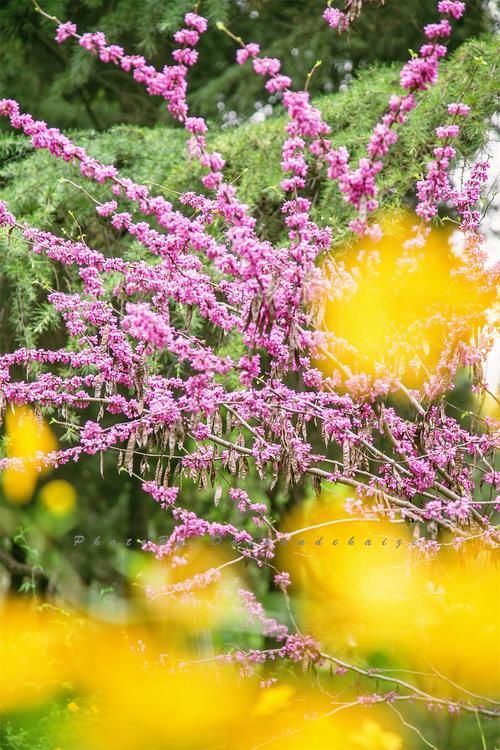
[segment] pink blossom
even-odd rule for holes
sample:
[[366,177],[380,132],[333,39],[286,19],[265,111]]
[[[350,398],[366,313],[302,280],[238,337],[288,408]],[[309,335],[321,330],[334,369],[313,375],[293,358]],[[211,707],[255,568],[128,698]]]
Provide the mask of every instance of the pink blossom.
[[424,27],[424,32],[427,38],[434,40],[434,39],[442,37],[446,38],[450,36],[452,31],[451,25],[447,19],[443,19],[438,23],[433,24],[429,24]]
[[251,43],[246,45],[241,49],[237,50],[236,56],[236,60],[239,65],[244,64],[248,59],[252,58],[256,58],[260,51],[259,44]]
[[458,136],[460,132],[460,127],[457,125],[449,125],[436,128],[436,133],[438,137],[443,139],[452,138]]
[[143,490],[152,496],[159,504],[163,509],[167,509],[175,503],[179,491],[179,487],[164,487],[157,485],[154,481],[143,482]]
[[0,226],[10,226],[14,225],[15,221],[15,217],[8,211],[6,202],[0,200]]
[[287,572],[280,572],[274,576],[274,582],[277,587],[284,591],[289,587],[291,583],[290,576]]
[[262,57],[264,58],[255,57],[253,60],[253,67],[256,73],[260,75],[267,76],[275,76],[279,73],[281,64],[277,58]]
[[346,14],[336,9],[330,7],[325,9],[323,16],[324,19],[328,24],[331,28],[336,29],[340,32],[345,31],[349,24]]
[[288,635],[285,645],[280,650],[280,656],[289,658],[293,661],[302,661],[306,660],[313,663],[321,661],[319,650],[319,645],[312,637],[296,634]]
[[196,46],[199,40],[199,35],[195,30],[182,29],[174,34],[174,39],[178,44],[182,44],[193,47]]
[[[257,600],[253,593],[241,588],[238,592],[244,607],[251,620],[257,622],[261,627],[262,634],[280,641],[290,637],[286,626],[279,623],[273,618],[267,617],[263,607]],[[299,649],[297,644],[296,650]]]
[[447,108],[449,114],[455,116],[461,116],[466,117],[470,112],[470,107],[463,103],[450,103]]
[[440,14],[446,14],[452,16],[456,20],[460,19],[464,12],[466,7],[465,3],[458,0],[439,0],[438,5],[438,10]]
[[280,75],[276,75],[267,82],[265,86],[266,90],[270,93],[276,93],[283,90],[287,89],[291,86],[292,82],[288,76]]
[[75,24],[70,22],[60,24],[57,28],[56,36],[55,38],[58,44],[62,43],[71,36],[75,36],[77,32],[77,28]]
[[207,127],[206,123],[204,119],[199,117],[187,117],[185,123],[185,128],[190,132],[196,134],[200,134],[207,132]]
[[184,23],[189,27],[196,30],[200,34],[204,33],[207,30],[208,24],[207,20],[203,17],[195,13],[191,12],[185,15],[184,19]]

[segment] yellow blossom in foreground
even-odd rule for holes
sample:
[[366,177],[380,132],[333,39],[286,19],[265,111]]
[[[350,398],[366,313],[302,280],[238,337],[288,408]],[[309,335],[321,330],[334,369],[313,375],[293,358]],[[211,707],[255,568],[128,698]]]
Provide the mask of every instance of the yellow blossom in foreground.
[[9,467],[2,472],[2,489],[5,496],[11,503],[22,505],[26,504],[31,498],[35,490],[38,472],[30,470],[27,466]]
[[290,700],[296,691],[292,686],[284,684],[267,688],[260,693],[258,700],[252,711],[252,716],[265,716],[273,713],[289,704]]
[[395,725],[395,720],[385,706],[371,706],[367,717],[367,709],[357,703],[355,695],[350,691],[348,696],[345,689],[341,691],[342,697],[337,698],[319,690],[314,691],[305,679],[295,679],[293,686],[287,683],[266,688],[258,701],[257,706],[265,706],[265,712],[260,712],[253,722],[243,722],[239,741],[235,741],[234,750],[252,750],[261,746],[273,750],[403,750],[403,736]]
[[496,665],[500,664],[500,577],[494,550],[469,542],[458,552],[451,546],[443,547],[434,559],[427,559],[417,552],[407,526],[380,520],[359,520],[347,514],[326,495],[313,504],[305,504],[289,517],[284,531],[322,525],[309,531],[302,532],[282,547],[280,566],[290,572],[300,604],[299,611],[303,629],[318,639],[326,652],[370,658],[382,655],[385,661],[428,674],[428,678],[420,678],[432,693],[458,698],[465,696],[451,685],[450,680],[466,690],[490,696],[500,694],[500,673]]
[[325,693],[311,691],[306,675],[266,688],[259,688],[259,677],[242,677],[237,666],[196,655],[196,646],[179,650],[176,637],[160,634],[154,624],[107,623],[45,605],[38,607],[8,601],[2,605],[2,639],[0,643],[0,711],[37,706],[57,699],[61,692],[70,688],[75,697],[67,698],[65,715],[54,729],[56,741],[66,750],[189,750],[202,747],[206,750],[251,750],[263,743],[274,750],[366,750],[368,740],[371,750],[402,750],[402,740],[384,706],[371,706],[368,725],[363,707],[351,701],[340,714]]
[[326,354],[318,352],[317,366],[326,374],[340,376],[349,390],[352,376],[391,376],[399,379],[408,387],[415,388],[437,373],[441,356],[450,342],[453,347],[469,343],[488,319],[489,311],[495,300],[490,293],[483,292],[475,280],[471,279],[463,260],[455,255],[449,242],[450,231],[443,228],[432,228],[427,236],[412,244],[419,218],[408,214],[389,214],[381,218],[383,237],[377,242],[364,237],[324,261],[323,270],[326,283],[320,291],[311,291],[313,315],[317,329],[331,335]]
[[68,514],[75,508],[77,499],[76,491],[72,485],[65,480],[58,479],[51,481],[44,485],[40,491],[40,500],[45,509],[55,516],[62,516]]
[[62,611],[51,608],[38,608],[21,601],[13,601],[0,604],[0,711],[20,707],[48,699],[60,690],[60,685],[70,678],[78,631],[77,621]]
[[6,415],[7,457],[20,460],[2,472],[2,487],[4,495],[10,502],[22,505],[29,502],[34,492],[39,472],[45,470],[36,459],[41,456],[57,449],[57,441],[52,431],[43,419],[37,417],[31,408],[24,406],[20,406],[13,408],[8,408]]
[[381,750],[401,750],[402,746],[402,737],[391,731],[386,731],[378,724],[371,720],[364,720],[361,724],[360,730],[351,734],[350,738],[356,743],[358,747],[368,750],[373,750],[378,747]]
[[215,546],[194,541],[187,544],[179,556],[160,560],[142,555],[133,559],[130,573],[133,589],[139,605],[160,627],[180,638],[195,632],[228,625],[237,621],[241,611],[234,605],[238,600],[237,591],[241,584],[242,566],[230,564],[235,555],[234,551],[222,544]]

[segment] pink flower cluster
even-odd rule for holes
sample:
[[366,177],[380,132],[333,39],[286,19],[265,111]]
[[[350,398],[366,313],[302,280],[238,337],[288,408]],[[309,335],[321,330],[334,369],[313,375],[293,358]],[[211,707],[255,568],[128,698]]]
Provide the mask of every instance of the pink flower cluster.
[[[345,197],[359,212],[359,216],[351,222],[350,227],[353,231],[361,235],[367,233],[376,238],[380,232],[378,225],[370,228],[367,221],[367,215],[377,209],[378,205],[376,198],[377,193],[376,178],[382,167],[381,159],[387,154],[390,148],[399,138],[393,127],[406,121],[408,113],[416,106],[414,93],[437,83],[439,61],[446,53],[446,47],[438,43],[437,39],[447,39],[453,30],[447,18],[443,18],[439,23],[426,25],[423,32],[430,41],[420,48],[420,54],[415,56],[403,67],[400,77],[401,87],[409,92],[403,97],[393,96],[389,104],[389,109],[380,123],[376,125],[368,145],[368,158],[361,159],[357,168],[350,168],[347,154],[343,153],[329,155],[325,158],[329,166],[328,177],[339,181],[339,186]],[[450,15],[455,19],[459,19],[464,11],[465,3],[455,2],[438,2],[438,12],[443,15]],[[328,8],[323,16],[330,26],[343,30],[346,23],[344,14],[337,10]]]
[[161,96],[168,102],[168,108],[173,117],[183,120],[187,115],[186,92],[187,88],[186,77],[187,69],[196,63],[198,54],[195,48],[201,35],[208,28],[206,19],[194,13],[187,13],[184,20],[186,26],[174,35],[175,42],[183,46],[174,50],[173,57],[177,65],[167,66],[160,72],[146,62],[144,57],[137,55],[126,55],[122,47],[115,45],[108,45],[105,35],[101,32],[78,35],[76,25],[70,22],[59,25],[56,34],[56,42],[61,43],[72,37],[78,38],[80,46],[99,57],[102,62],[118,65],[125,71],[133,71],[134,80],[146,86],[148,94]]
[[[437,214],[438,203],[452,199],[452,194],[458,199],[457,194],[452,191],[448,176],[450,163],[456,154],[456,149],[447,142],[451,139],[456,138],[460,133],[460,126],[452,122],[436,128],[436,135],[438,139],[444,141],[443,145],[438,146],[433,150],[434,158],[426,166],[427,175],[424,179],[417,182],[417,194],[419,201],[415,211],[427,222]],[[470,111],[469,107],[463,103],[453,103],[448,105],[448,113],[453,117],[467,117]],[[476,202],[479,196],[476,192],[475,197],[470,194],[469,206]],[[474,222],[469,222],[472,228]]]
[[347,15],[343,12],[335,8],[327,7],[324,12],[323,17],[330,27],[341,32],[345,31],[349,25],[349,21]]
[[483,186],[487,181],[488,177],[489,161],[485,160],[476,163],[472,168],[470,176],[461,190],[450,190],[449,197],[461,219],[460,229],[465,232],[475,232],[478,228],[481,218],[481,213],[476,207],[480,199]]

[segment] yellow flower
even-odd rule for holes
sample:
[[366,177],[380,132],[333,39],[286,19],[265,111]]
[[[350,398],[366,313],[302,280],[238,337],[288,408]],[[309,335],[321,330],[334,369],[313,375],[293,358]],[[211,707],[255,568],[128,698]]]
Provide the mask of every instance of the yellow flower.
[[460,697],[447,680],[473,692],[495,696],[500,688],[499,673],[491,665],[500,644],[500,623],[498,597],[500,578],[494,550],[470,542],[458,551],[443,545],[435,560],[427,560],[416,552],[406,525],[377,519],[371,520],[359,519],[346,513],[332,494],[322,491],[322,497],[312,503],[305,503],[290,515],[283,529],[287,533],[303,529],[310,529],[294,536],[280,551],[280,567],[289,571],[299,597],[298,616],[307,631],[329,650],[348,656],[354,648],[359,659],[378,653],[404,663],[408,669],[424,672],[434,671],[446,678],[436,683],[436,677],[421,678],[420,686],[435,694]]
[[365,721],[362,725],[360,733],[353,733],[351,737],[356,747],[362,748],[368,750],[401,750],[402,746],[402,738],[396,733],[384,730],[380,725],[373,721]]
[[335,260],[327,257],[323,267],[328,287],[312,297],[312,308],[317,328],[334,335],[328,346],[328,357],[319,357],[318,366],[325,374],[346,374],[346,388],[350,387],[348,374],[374,376],[389,371],[408,387],[420,387],[427,377],[437,371],[443,348],[450,339],[450,325],[458,342],[469,342],[479,325],[484,325],[494,301],[494,295],[479,291],[465,273],[463,261],[455,255],[449,242],[450,231],[434,227],[419,248],[404,246],[414,235],[413,226],[418,223],[414,215],[388,214],[381,219],[384,235],[377,244],[364,237],[335,255]]
[[263,690],[259,696],[256,704],[252,712],[252,716],[266,716],[275,713],[289,704],[291,698],[295,692],[294,688],[288,685],[280,685],[268,688]]
[[10,502],[22,505],[30,501],[33,494],[39,473],[48,470],[40,465],[39,458],[48,453],[57,449],[57,441],[53,433],[44,420],[40,418],[26,405],[8,410],[6,416],[7,457],[21,460],[3,472],[2,479],[3,492]]
[[66,515],[75,508],[77,496],[74,487],[68,482],[61,479],[49,481],[41,490],[40,493],[40,499],[43,506],[53,515]]
[[80,709],[79,705],[75,702],[73,701],[69,703],[67,707],[69,712],[74,713],[78,712]]
[[2,487],[6,498],[12,503],[23,505],[30,500],[34,492],[37,479],[37,471],[31,470],[26,466],[17,468],[15,467],[10,467],[5,470],[2,475]]

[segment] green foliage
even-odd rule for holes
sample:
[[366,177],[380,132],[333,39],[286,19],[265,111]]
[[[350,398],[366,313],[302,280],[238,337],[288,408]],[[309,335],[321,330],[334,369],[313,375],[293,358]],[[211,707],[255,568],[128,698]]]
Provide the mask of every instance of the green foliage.
[[[461,159],[470,159],[485,142],[489,119],[495,109],[495,98],[499,83],[494,39],[486,37],[465,43],[444,66],[441,83],[424,93],[392,150],[380,180],[382,205],[395,207],[412,200],[413,188],[435,144],[434,128],[445,119],[447,102],[463,99],[472,106],[472,114],[464,124],[458,144]],[[9,134],[0,137],[0,152],[7,155],[0,168],[0,195],[20,219],[78,240],[83,235],[88,243],[104,252],[118,253],[130,258],[144,257],[145,250],[124,236],[117,236],[107,223],[96,215],[90,195],[105,200],[109,194],[106,188],[84,182],[76,166],[66,164],[43,152],[33,153],[27,139]],[[199,167],[185,161],[185,133],[173,127],[148,128],[119,125],[102,134],[91,131],[73,133],[72,137],[93,155],[106,163],[115,163],[124,175],[130,175],[175,202],[178,191],[190,190],[199,174]],[[15,343],[31,346],[48,334],[54,337],[58,318],[44,302],[48,289],[71,290],[78,282],[71,270],[57,267],[42,256],[34,256],[20,240],[8,235],[1,240],[2,254],[0,284],[0,294],[12,303],[0,313],[0,346],[7,351]],[[279,211],[280,154],[285,117],[277,116],[258,124],[248,123],[238,128],[215,131],[210,144],[225,155],[229,180],[237,184],[241,197],[252,206],[262,234],[277,240],[282,235],[283,227]],[[398,88],[398,70],[397,66],[380,66],[361,73],[346,92],[319,98],[318,103],[331,127],[335,145],[345,144],[357,159],[363,155],[371,130],[384,110],[390,95]],[[340,243],[346,240],[345,228],[351,211],[334,184],[320,178],[311,189],[317,219],[336,227],[335,242]]]
[[68,718],[68,711],[65,703],[69,698],[63,701],[62,696],[60,702],[53,701],[41,704],[28,710],[19,710],[3,716],[0,726],[0,749],[5,750],[53,750],[57,744],[57,739]]
[[[418,49],[422,41],[422,25],[437,18],[435,0],[387,0],[381,8],[368,4],[349,32],[340,36],[333,32],[321,18],[325,5],[323,0],[203,0],[201,10],[212,22],[222,21],[246,41],[259,41],[264,54],[283,58],[286,71],[300,88],[316,59],[324,62],[313,76],[310,89],[315,96],[349,86],[353,73],[376,62],[406,61],[409,48]],[[151,98],[124,73],[112,65],[103,65],[71,40],[59,47],[54,40],[54,24],[36,13],[31,0],[4,0],[0,5],[0,26],[2,33],[0,52],[0,95],[18,99],[25,108],[52,125],[103,129],[120,122],[150,125],[168,121],[162,101]],[[111,3],[106,0],[41,0],[42,9],[62,20],[74,20],[82,32],[103,30],[114,43],[121,44],[128,52],[143,54],[159,69],[171,61],[171,34],[181,24],[183,14],[193,7],[193,0],[116,0]],[[191,103],[196,111],[221,123],[227,112],[246,117],[254,112],[257,101],[274,103],[275,99],[263,93],[261,80],[234,64],[235,44],[212,25],[200,44],[201,63],[190,73]],[[456,26],[451,43],[453,49],[465,40],[492,29],[492,21],[482,0],[468,0],[465,17]]]

